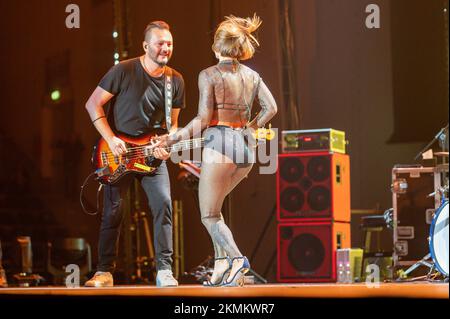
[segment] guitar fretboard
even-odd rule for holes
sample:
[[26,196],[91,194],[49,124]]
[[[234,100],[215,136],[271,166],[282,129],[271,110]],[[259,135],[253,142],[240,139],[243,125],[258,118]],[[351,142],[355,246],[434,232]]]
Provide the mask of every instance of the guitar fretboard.
[[198,138],[196,139],[186,140],[178,142],[170,147],[168,150],[171,152],[175,152],[192,149],[202,147],[204,144],[204,138]]

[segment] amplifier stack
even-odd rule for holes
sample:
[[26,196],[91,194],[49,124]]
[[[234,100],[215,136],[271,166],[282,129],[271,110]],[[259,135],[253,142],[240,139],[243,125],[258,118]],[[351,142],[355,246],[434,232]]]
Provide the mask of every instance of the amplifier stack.
[[[323,130],[291,131],[283,131],[283,154],[279,154],[277,176],[277,218],[278,222],[277,243],[277,281],[282,282],[333,282],[337,280],[336,267],[336,250],[351,247],[350,234],[350,165],[349,156],[345,154],[345,143],[339,142],[342,147],[334,150],[330,149],[335,144],[331,143],[337,132],[345,141],[345,133],[330,129]],[[294,145],[294,141],[304,141],[306,137],[306,142],[316,141],[304,149]]]

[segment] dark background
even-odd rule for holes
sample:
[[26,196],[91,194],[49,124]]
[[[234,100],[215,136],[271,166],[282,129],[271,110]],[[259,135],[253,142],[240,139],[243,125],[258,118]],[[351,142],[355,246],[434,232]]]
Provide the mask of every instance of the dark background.
[[[165,20],[170,24],[174,39],[174,54],[170,65],[182,73],[186,83],[187,107],[181,114],[181,125],[185,124],[197,113],[197,76],[200,71],[216,62],[210,48],[215,27],[225,15],[250,16],[256,13],[264,20],[258,34],[261,45],[253,59],[245,63],[259,72],[273,93],[280,110],[272,122],[273,128],[288,129],[333,128],[345,131],[350,142],[353,224],[352,245],[361,246],[358,230],[359,212],[367,210],[382,210],[391,207],[390,178],[393,165],[399,163],[413,163],[414,156],[448,121],[448,11],[448,1],[407,0],[300,0],[296,1],[268,0],[233,1],[207,0],[186,1],[174,0],[158,1],[126,0],[128,11],[126,24],[128,29],[129,57],[141,56],[142,31],[150,20]],[[84,179],[92,170],[90,163],[91,148],[98,136],[89,119],[84,104],[102,76],[112,65],[116,46],[112,33],[115,27],[114,2],[109,0],[47,1],[0,1],[0,68],[0,234],[6,257],[9,244],[16,235],[30,235],[37,248],[44,241],[65,237],[85,237],[93,247],[95,263],[100,214],[94,217],[83,214],[78,199],[79,188]],[[238,244],[246,255],[251,255],[275,203],[275,175],[259,175],[257,164],[247,179],[238,186],[231,196],[231,228]],[[183,203],[185,264],[187,270],[197,265],[213,251],[200,220],[193,194],[183,189],[176,178],[179,172],[177,166],[171,164],[172,196]],[[296,84],[294,92],[300,116],[300,127],[289,127],[291,113],[284,98],[283,73],[285,64],[281,47],[280,6],[289,2],[294,38],[294,70]],[[276,264],[270,259],[276,248],[276,223],[274,215],[251,266],[272,282],[275,278]],[[365,27],[366,5],[376,3],[381,9],[381,28],[369,29]],[[81,24],[79,29],[67,29],[65,8],[70,3],[75,3],[80,7]],[[49,101],[49,91],[59,87],[63,95],[61,103],[53,104]],[[35,263],[43,262],[36,248]],[[89,192],[93,201],[94,189]]]

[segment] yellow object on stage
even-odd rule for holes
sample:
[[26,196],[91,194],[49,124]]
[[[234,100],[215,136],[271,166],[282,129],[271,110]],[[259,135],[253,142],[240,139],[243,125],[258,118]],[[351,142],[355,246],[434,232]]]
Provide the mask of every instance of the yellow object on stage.
[[282,149],[283,153],[311,152],[314,151],[329,151],[344,154],[346,153],[346,144],[348,143],[345,138],[345,132],[329,128],[324,129],[300,130],[294,130],[282,131]]
[[271,129],[271,124],[269,124],[269,128],[268,129],[264,128],[259,128],[253,133],[253,137],[258,140],[262,140],[266,139],[267,140],[273,140],[271,139],[275,138],[275,131]]

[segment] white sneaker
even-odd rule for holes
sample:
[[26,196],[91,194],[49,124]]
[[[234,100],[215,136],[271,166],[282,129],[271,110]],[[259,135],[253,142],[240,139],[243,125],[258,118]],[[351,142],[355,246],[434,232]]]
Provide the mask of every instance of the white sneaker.
[[111,273],[109,272],[103,272],[97,271],[92,278],[85,283],[86,288],[87,287],[113,287],[113,277]]
[[178,282],[173,276],[173,274],[171,270],[167,269],[165,270],[160,270],[157,272],[156,281],[156,286],[159,287],[174,287],[178,286]]

